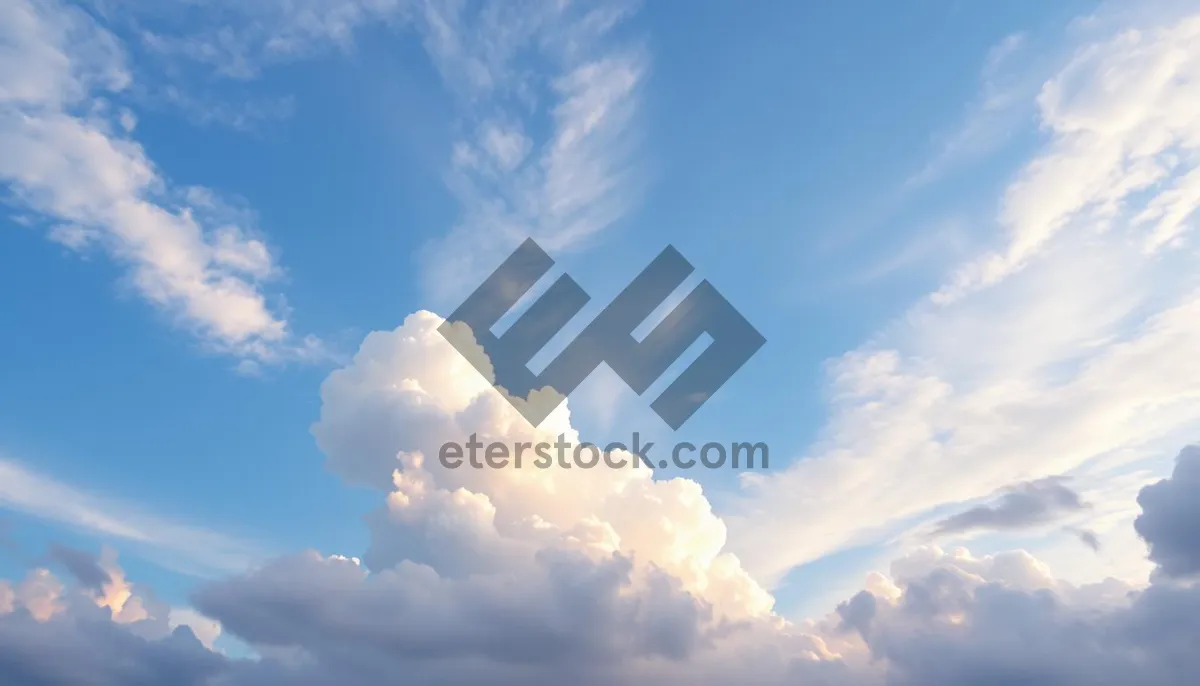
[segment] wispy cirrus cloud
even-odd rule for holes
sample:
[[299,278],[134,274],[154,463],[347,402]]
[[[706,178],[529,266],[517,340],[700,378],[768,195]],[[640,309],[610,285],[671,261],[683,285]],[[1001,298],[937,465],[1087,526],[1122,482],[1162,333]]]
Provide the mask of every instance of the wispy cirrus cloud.
[[[1190,234],[1200,197],[1190,192],[1200,160],[1200,50],[1200,17],[1184,13],[1087,39],[1041,87],[1036,103],[1048,140],[1005,189],[998,219],[1000,248],[982,247],[939,288],[865,345],[829,363],[831,416],[817,443],[786,472],[745,475],[746,497],[731,525],[733,549],[761,581],[776,584],[792,567],[842,549],[898,535],[937,508],[984,497],[1009,484],[1063,474],[1111,477],[1164,451],[1164,442],[1186,443],[1200,426],[1200,371],[1188,352],[1200,344],[1200,282],[1192,266],[1197,252]],[[771,511],[770,525],[754,513]]]
[[[956,127],[937,137],[935,155],[915,174],[908,178],[902,187],[902,193],[910,192],[938,181],[956,168],[999,148],[1031,114],[1030,99],[1035,94],[1040,83],[1037,77],[1040,72],[1027,66],[1013,66],[1028,51],[1029,35],[1021,32],[1008,35],[989,51],[980,75],[979,94],[967,106],[961,120]],[[1045,60],[1045,54],[1038,52],[1038,57]]]
[[463,134],[453,146],[448,183],[464,208],[462,221],[445,237],[430,244],[422,256],[425,282],[437,303],[462,294],[525,238],[532,237],[551,252],[578,249],[620,218],[637,201],[635,148],[640,91],[648,70],[648,56],[639,44],[615,38],[616,29],[638,8],[635,3],[617,1],[585,4],[487,2],[469,11],[458,3],[426,3],[418,20],[429,55],[460,102]]
[[934,297],[937,302],[948,302],[978,288],[991,286],[1024,267],[1059,234],[1086,226],[1100,227],[1126,220],[1145,230],[1139,239],[1140,248],[1151,253],[1175,243],[1190,227],[1187,221],[1200,201],[1200,175],[1195,171],[1200,142],[1200,88],[1195,84],[1200,58],[1191,47],[1200,35],[1200,18],[1189,17],[1171,25],[1125,30],[1108,40],[1079,49],[1061,71],[1043,85],[1037,97],[1042,127],[1053,136],[1046,149],[1027,165],[1006,192],[999,220],[1007,236],[1002,247],[964,265]]
[[456,104],[459,135],[448,152],[446,184],[462,205],[462,218],[444,237],[431,241],[418,258],[418,268],[434,302],[446,305],[528,236],[553,252],[578,249],[620,218],[638,199],[636,144],[640,93],[650,61],[640,42],[617,35],[639,6],[635,0],[608,0],[592,3],[487,0],[468,4],[454,0],[272,0],[257,3],[217,2],[221,13],[203,13],[194,26],[175,19],[172,31],[141,29],[144,46],[158,56],[207,65],[217,75],[244,80],[256,78],[270,65],[304,58],[331,49],[353,51],[356,31],[383,25],[416,34]]
[[19,462],[0,457],[0,507],[83,532],[101,539],[118,541],[158,563],[184,572],[204,575],[242,571],[267,554],[258,544],[204,528],[183,523],[150,512],[129,503],[98,495],[33,470]]
[[[186,7],[164,7],[159,3],[135,0],[143,21],[138,25],[141,44],[160,58],[183,60],[208,66],[218,75],[241,80],[255,79],[269,66],[309,57],[331,49],[345,51],[353,48],[355,32],[365,26],[382,22],[403,21],[410,14],[413,4],[407,0],[266,0],[259,2],[241,2],[237,0],[216,0],[204,3],[203,12]],[[98,3],[112,14],[117,10],[105,0]]]

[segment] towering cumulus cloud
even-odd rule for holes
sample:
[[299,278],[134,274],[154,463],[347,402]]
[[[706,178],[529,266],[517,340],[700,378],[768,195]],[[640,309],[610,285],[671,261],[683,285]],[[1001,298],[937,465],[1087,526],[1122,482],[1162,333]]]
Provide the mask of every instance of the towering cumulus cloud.
[[[280,558],[248,572],[201,586],[192,599],[197,611],[167,608],[128,582],[110,553],[96,561],[59,547],[46,560],[76,578],[70,585],[45,568],[0,589],[0,668],[23,684],[123,684],[135,673],[148,684],[385,684],[401,673],[421,684],[640,683],[877,684],[1035,683],[1074,686],[1139,683],[1178,686],[1200,665],[1188,645],[1200,630],[1191,608],[1200,607],[1200,589],[1178,581],[1181,560],[1189,559],[1189,511],[1174,504],[1200,495],[1189,474],[1195,449],[1184,450],[1173,478],[1145,488],[1140,499],[1145,512],[1138,525],[1164,566],[1161,580],[1140,591],[1115,581],[1080,588],[1056,579],[1046,566],[1024,552],[975,557],[964,550],[917,549],[893,563],[889,575],[870,574],[865,589],[820,621],[794,624],[771,613],[771,599],[723,549],[725,530],[696,484],[683,479],[655,480],[649,470],[447,469],[429,455],[458,431],[477,431],[481,440],[534,441],[559,432],[574,436],[566,409],[535,431],[436,333],[439,317],[417,312],[395,331],[372,333],[350,365],[331,374],[322,388],[322,415],[313,429],[334,470],[387,492],[385,505],[370,517],[371,545],[363,560],[312,551]],[[201,634],[211,643],[214,621],[264,656],[256,661],[232,659],[203,647]]]

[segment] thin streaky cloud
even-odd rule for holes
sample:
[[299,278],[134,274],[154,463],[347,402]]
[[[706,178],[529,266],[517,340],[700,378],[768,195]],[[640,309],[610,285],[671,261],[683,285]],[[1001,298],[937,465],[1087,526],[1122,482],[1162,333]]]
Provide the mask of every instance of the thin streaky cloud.
[[[430,242],[419,258],[425,284],[434,302],[444,304],[465,296],[473,288],[475,275],[489,272],[525,238],[532,237],[553,254],[585,248],[637,203],[637,127],[641,90],[648,68],[648,56],[638,43],[616,40],[611,33],[637,8],[630,2],[591,3],[582,7],[546,4],[515,11],[505,3],[486,3],[477,11],[468,11],[452,3],[430,2],[418,24],[428,52],[448,88],[460,101],[459,117],[464,135],[450,148],[447,184],[462,206],[462,218],[445,236]],[[529,60],[544,63],[548,73],[534,76],[521,67]]]
[[0,183],[9,190],[12,205],[44,224],[48,238],[77,253],[96,249],[122,267],[125,286],[198,338],[205,348],[260,363],[323,359],[327,355],[317,337],[300,337],[291,331],[284,308],[274,307],[265,285],[284,273],[266,241],[228,204],[208,189],[178,185],[167,179],[134,136],[137,114],[119,105],[134,83],[123,42],[81,9],[53,0],[38,3],[17,0],[0,6],[0,105]]
[[83,532],[102,539],[116,539],[126,542],[131,549],[142,552],[147,559],[170,569],[199,576],[243,571],[266,556],[266,551],[257,544],[202,527],[179,522],[118,500],[98,495],[32,470],[16,461],[0,457],[0,507]]
[[[745,498],[729,518],[731,547],[755,577],[774,586],[795,566],[878,540],[885,521],[895,530],[945,504],[983,498],[1008,484],[1062,474],[1089,478],[1091,463],[1120,452],[1130,464],[1152,459],[1170,439],[1193,435],[1200,423],[1197,366],[1191,361],[1200,336],[1200,285],[1194,271],[1195,245],[1159,246],[1159,233],[1185,238],[1174,218],[1197,209],[1197,197],[1190,192],[1197,163],[1200,59],[1193,48],[1200,33],[1200,15],[1193,14],[1141,30],[1104,34],[1074,48],[1070,61],[1042,85],[1036,103],[1047,139],[1004,189],[993,234],[946,281],[858,349],[828,362],[831,415],[812,446],[783,472],[744,474]],[[751,514],[771,510],[770,523]],[[875,521],[863,522],[863,511],[875,512]]]

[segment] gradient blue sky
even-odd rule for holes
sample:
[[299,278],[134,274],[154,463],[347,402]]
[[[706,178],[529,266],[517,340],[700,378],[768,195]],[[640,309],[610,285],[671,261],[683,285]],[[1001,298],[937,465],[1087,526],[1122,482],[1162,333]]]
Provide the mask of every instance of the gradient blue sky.
[[[1130,158],[1065,201],[1022,196],[1041,170],[1078,151],[1067,138],[1081,126],[1113,113],[1087,46],[1106,46],[1119,29],[1175,17],[1177,5],[1098,5],[1094,2],[725,2],[628,4],[626,19],[592,43],[502,56],[505,37],[482,20],[449,42],[402,10],[360,15],[328,32],[284,26],[288,46],[272,48],[258,29],[287,19],[270,11],[140,3],[136,11],[98,0],[62,6],[107,30],[129,78],[116,89],[92,77],[90,100],[62,105],[72,116],[102,118],[111,138],[140,146],[158,179],[137,193],[165,207],[192,207],[214,246],[225,236],[243,257],[265,246],[271,268],[257,275],[231,267],[219,274],[250,290],[287,334],[273,339],[264,325],[237,339],[214,333],[229,311],[198,306],[183,290],[158,298],[134,239],[107,231],[102,207],[71,216],[68,194],[89,192],[60,167],[36,167],[10,118],[0,133],[6,206],[0,218],[0,507],[5,524],[0,576],[15,577],[52,542],[119,548],[123,568],[169,603],[184,606],[197,580],[235,572],[272,555],[306,548],[357,556],[371,543],[361,518],[379,504],[378,492],[348,484],[330,471],[310,429],[322,413],[321,382],[349,362],[368,332],[393,330],[419,309],[445,314],[511,249],[518,234],[536,235],[600,307],[667,244],[674,244],[767,337],[767,345],[675,435],[605,368],[571,398],[572,424],[601,445],[638,431],[663,441],[764,440],[772,449],[771,469],[744,483],[733,470],[688,471],[729,526],[728,548],[776,599],[776,611],[793,619],[825,612],[940,520],[1019,482],[1066,474],[1092,506],[1028,528],[961,534],[977,555],[1023,547],[1080,584],[1109,576],[1144,583],[1151,566],[1130,527],[1137,488],[1170,472],[1170,459],[1200,425],[1197,401],[1175,387],[1138,386],[1136,404],[1076,417],[1072,403],[1133,394],[1088,376],[1134,345],[1156,316],[1181,309],[1194,285],[1194,245],[1181,227],[1170,250],[1145,247],[1137,217],[1188,172],[1185,163],[1122,195],[1113,191],[1140,169]],[[595,51],[611,80],[571,101],[550,77],[574,49]],[[480,87],[473,59],[516,75],[521,88]],[[569,118],[593,137],[547,166]],[[211,49],[225,24],[246,30],[228,52]],[[463,156],[464,141],[494,154],[486,169]],[[1113,540],[1097,554],[1078,541],[1076,529]],[[1120,206],[1079,230],[1074,224],[1113,198]],[[1064,175],[1101,163],[1064,161]],[[14,64],[0,63],[0,78],[15,79]],[[1184,160],[1197,149],[1179,133]]]

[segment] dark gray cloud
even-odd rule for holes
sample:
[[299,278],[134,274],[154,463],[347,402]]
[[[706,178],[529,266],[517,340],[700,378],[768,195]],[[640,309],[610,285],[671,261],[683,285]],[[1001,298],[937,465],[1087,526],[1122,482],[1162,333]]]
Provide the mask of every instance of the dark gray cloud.
[[[196,609],[263,654],[262,660],[234,659],[205,649],[186,628],[167,631],[163,606],[147,605],[160,626],[118,625],[79,588],[61,595],[62,610],[40,623],[21,606],[21,588],[5,587],[11,610],[0,609],[0,683],[4,686],[383,686],[400,682],[441,686],[619,686],[651,683],[666,686],[1018,686],[1188,686],[1200,671],[1200,587],[1171,578],[1196,571],[1196,496],[1200,494],[1200,450],[1191,447],[1180,454],[1172,477],[1142,490],[1137,531],[1148,541],[1161,573],[1141,592],[1115,581],[1081,589],[1055,580],[1032,556],[1020,551],[982,558],[927,547],[894,563],[890,582],[870,584],[817,624],[787,627],[771,620],[718,621],[710,605],[685,590],[679,580],[651,566],[647,574],[620,553],[602,557],[550,546],[528,557],[506,556],[489,568],[477,560],[453,574],[402,559],[370,570],[353,560],[308,553],[281,558],[242,575],[202,585],[191,599]],[[1056,479],[1017,486],[962,525],[1043,521],[1053,513],[1084,506]],[[81,587],[94,587],[102,572],[89,554],[57,545],[47,555],[69,570]]]
[[[195,597],[197,607],[264,652],[263,661],[232,659],[205,650],[185,628],[159,640],[145,640],[102,618],[99,609],[81,607],[39,623],[20,610],[0,617],[0,670],[6,686],[378,686],[395,683],[500,686],[590,686],[653,683],[668,686],[722,686],[733,683],[761,686],[1116,686],[1188,686],[1200,670],[1200,655],[1193,649],[1200,632],[1200,588],[1159,582],[1123,601],[1124,586],[1102,603],[1094,590],[1056,585],[1028,554],[1013,553],[986,562],[938,553],[894,569],[900,597],[882,597],[865,590],[841,605],[829,621],[803,630],[825,636],[822,644],[804,643],[768,623],[713,624],[701,605],[666,576],[631,586],[629,562],[618,556],[598,562],[569,552],[554,552],[518,575],[445,579],[428,567],[406,564],[387,572],[369,573],[350,560],[308,554],[282,558],[255,572],[204,586]],[[839,635],[859,643],[866,659],[848,662],[826,652],[816,659],[814,645],[833,645]]]
[[1142,489],[1138,497],[1138,502],[1144,512],[1135,520],[1134,527],[1150,548],[1150,559],[1156,563],[1165,575],[1179,577],[1200,574],[1200,446],[1188,446],[1178,454],[1172,476]]
[[867,635],[877,610],[877,602],[875,596],[867,591],[861,591],[849,600],[838,605],[836,611],[840,619],[839,631],[852,631]]
[[1077,493],[1065,485],[1061,476],[1016,484],[1006,489],[995,502],[975,507],[945,519],[935,525],[934,535],[938,536],[982,530],[1009,530],[1025,528],[1049,523],[1066,514],[1086,508]]
[[[106,611],[80,596],[47,622],[37,622],[21,607],[0,616],[0,673],[6,686],[383,686],[397,681],[444,686],[594,686],[605,684],[836,686],[1187,686],[1200,671],[1200,587],[1170,578],[1196,571],[1196,496],[1200,494],[1200,449],[1182,451],[1172,477],[1142,490],[1137,530],[1148,542],[1161,573],[1141,592],[1114,581],[1080,589],[1053,579],[1033,557],[1020,551],[981,559],[927,548],[894,563],[891,577],[895,587],[876,585],[851,597],[824,621],[795,630],[765,621],[717,622],[711,608],[662,571],[638,578],[631,560],[618,554],[598,559],[570,549],[549,548],[526,560],[450,577],[407,560],[373,572],[350,559],[307,553],[278,559],[246,574],[200,586],[193,599],[195,607],[265,655],[261,660],[234,659],[206,650],[186,628],[153,634],[110,622]],[[90,555],[58,546],[50,553],[85,586],[98,580]],[[1081,506],[1053,481],[1022,485],[1017,494],[1057,493],[1042,511]]]
[[1090,530],[1072,527],[1069,527],[1065,530],[1074,535],[1086,546],[1096,552],[1099,552],[1102,546],[1099,536],[1094,532]]
[[110,581],[109,573],[101,567],[96,557],[90,553],[56,543],[52,543],[44,557],[49,561],[59,564],[64,568],[83,586],[92,590],[99,590]]
[[23,611],[0,616],[0,680],[6,686],[201,686],[213,684],[210,678],[229,669],[226,659],[204,648],[187,628],[180,628],[163,640],[147,640],[110,621],[101,613],[84,613],[40,623]]
[[[948,686],[965,683],[974,686],[1120,686],[1182,686],[1193,683],[1200,664],[1194,645],[1200,634],[1200,589],[1154,586],[1138,596],[1130,605],[1105,611],[1071,603],[1051,590],[1019,590],[991,582],[963,593],[961,578],[951,574],[934,575],[907,589],[901,602],[875,619],[864,637],[874,655],[888,663],[888,686]],[[955,599],[936,614],[928,614],[926,602],[910,603],[909,595],[915,587],[921,595]]]
[[643,589],[630,594],[631,561],[618,555],[597,563],[574,551],[540,551],[534,565],[512,572],[459,579],[443,578],[431,568],[407,563],[372,576],[350,560],[324,558],[314,553],[281,559],[254,573],[202,587],[193,600],[198,610],[218,620],[230,631],[255,644],[301,648],[325,662],[336,663],[385,647],[396,658],[414,662],[456,659],[479,659],[511,664],[608,663],[619,657],[632,658],[651,656],[674,660],[684,659],[704,640],[703,628],[711,618],[711,608],[681,589],[676,580],[664,574],[653,574]]

